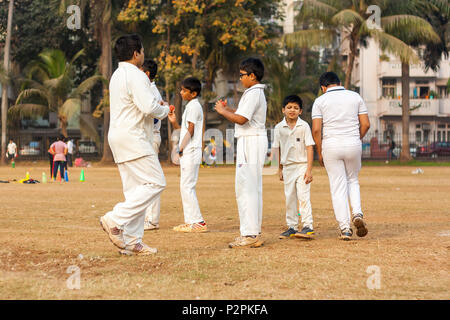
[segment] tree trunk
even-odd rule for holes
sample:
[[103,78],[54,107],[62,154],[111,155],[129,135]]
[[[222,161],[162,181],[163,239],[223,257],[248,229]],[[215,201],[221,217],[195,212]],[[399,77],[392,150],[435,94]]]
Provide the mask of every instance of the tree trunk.
[[410,69],[409,63],[402,62],[402,147],[400,157],[400,161],[405,162],[403,161],[408,161],[412,159],[409,148],[409,126],[410,114],[409,116],[410,108],[410,91],[409,82],[410,84],[409,67]]
[[[100,32],[101,42],[101,47],[102,53],[100,58],[99,65],[100,72],[103,77],[109,81],[111,77],[112,73],[112,62],[111,39],[111,21],[110,19],[106,22],[101,21],[101,28]],[[109,146],[108,137],[110,118],[109,104],[108,106],[104,111],[103,118],[104,116],[103,131],[103,154],[101,162],[104,163],[113,163],[113,157],[112,152]],[[108,86],[104,83],[103,94],[109,94],[109,90]]]
[[345,82],[344,87],[349,90],[351,83],[352,72],[356,55],[356,39],[350,38],[350,52],[347,60],[348,62],[345,74]]
[[[8,87],[6,83],[2,87],[2,99],[1,112],[2,122],[1,153],[0,157],[2,165],[7,164],[5,154],[6,156],[6,145],[7,123],[8,97]],[[12,25],[13,11],[14,1],[10,0],[9,5],[8,14],[7,31],[7,35],[5,44],[4,61],[4,69],[7,74],[9,74],[10,56],[10,45],[11,41]]]

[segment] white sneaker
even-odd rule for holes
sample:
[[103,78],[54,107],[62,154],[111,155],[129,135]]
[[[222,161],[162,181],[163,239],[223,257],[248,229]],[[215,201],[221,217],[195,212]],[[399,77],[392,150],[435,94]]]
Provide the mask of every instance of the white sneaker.
[[123,237],[123,231],[118,228],[111,223],[106,217],[107,216],[102,216],[100,219],[100,224],[103,229],[108,235],[111,242],[116,246],[121,249],[125,248],[125,243]]
[[137,243],[139,244],[128,246],[118,252],[123,255],[127,255],[131,256],[132,255],[145,256],[157,253],[157,249],[155,248],[150,247],[143,243]]
[[154,224],[149,221],[145,221],[144,224],[144,231],[152,230],[156,230],[159,229],[159,224]]

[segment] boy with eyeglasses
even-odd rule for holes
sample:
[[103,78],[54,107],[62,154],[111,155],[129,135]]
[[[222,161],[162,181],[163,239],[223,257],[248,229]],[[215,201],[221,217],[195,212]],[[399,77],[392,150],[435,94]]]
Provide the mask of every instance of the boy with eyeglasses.
[[221,100],[216,103],[216,111],[228,120],[235,123],[235,136],[237,140],[237,147],[235,189],[240,221],[240,232],[241,236],[236,238],[233,242],[229,243],[230,248],[260,247],[263,243],[261,231],[263,203],[262,194],[262,171],[268,147],[267,134],[265,127],[267,105],[264,93],[265,85],[260,83],[264,75],[264,65],[259,59],[249,58],[240,63],[240,81],[246,89],[239,102],[237,111],[227,107],[227,103]]

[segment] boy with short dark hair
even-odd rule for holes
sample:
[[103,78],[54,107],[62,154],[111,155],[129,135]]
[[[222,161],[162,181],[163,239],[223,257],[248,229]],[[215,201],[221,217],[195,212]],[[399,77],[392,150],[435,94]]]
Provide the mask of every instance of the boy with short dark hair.
[[236,174],[235,185],[236,196],[240,220],[240,230],[241,236],[236,238],[233,242],[229,243],[230,248],[260,247],[263,243],[261,232],[263,202],[262,195],[262,171],[268,147],[267,134],[265,127],[267,105],[264,93],[265,85],[260,83],[264,75],[264,65],[258,58],[248,58],[239,65],[240,72],[239,77],[242,84],[246,89],[239,102],[237,111],[227,107],[227,103],[223,101],[218,101],[215,107],[217,112],[235,124],[235,136],[237,140]]
[[[303,104],[301,98],[296,95],[291,95],[284,98],[282,111],[285,117],[282,121],[275,126],[274,134],[273,149],[278,149],[279,155],[279,179],[284,182],[284,188],[286,200],[286,216],[287,230],[280,234],[279,239],[294,237],[310,239],[314,236],[312,213],[310,198],[310,184],[312,181],[312,169],[314,153],[314,142],[310,128],[307,122],[303,121],[300,117],[303,110]],[[303,227],[299,233],[298,229],[298,216],[301,216]],[[299,209],[296,208],[300,202]]]
[[172,124],[175,129],[181,129],[180,134],[179,150],[180,162],[180,190],[183,207],[185,224],[174,227],[173,230],[179,232],[208,232],[207,226],[202,216],[196,194],[196,186],[198,179],[199,168],[202,161],[202,152],[203,110],[201,105],[198,100],[201,93],[201,83],[197,78],[190,77],[183,80],[180,93],[184,101],[188,101],[182,116],[181,127],[178,123],[174,112],[169,113],[168,119]]
[[[144,226],[145,231],[151,230],[155,230],[159,229],[160,207],[160,197],[158,196],[151,204],[146,211]],[[161,142],[160,130],[161,126],[161,120],[156,118],[154,119],[147,117],[145,120],[145,128],[147,131],[148,136],[152,143],[153,148],[156,154],[159,154],[159,149]],[[150,81],[151,85],[150,87],[153,95],[157,97],[158,101],[163,101],[160,93],[155,83],[155,79],[157,74],[158,67],[156,62],[150,59],[146,59],[144,63],[140,69],[146,74]]]
[[164,175],[157,156],[148,138],[148,134],[144,127],[146,118],[163,120],[169,112],[169,105],[163,105],[151,92],[149,79],[139,68],[143,65],[145,58],[144,50],[141,39],[137,34],[121,36],[116,42],[114,50],[119,61],[119,67],[114,71],[109,84],[110,106],[110,128],[108,134],[108,141],[121,177],[125,201],[117,204],[112,210],[100,218],[101,225],[113,244],[121,249],[120,253],[126,255],[149,255],[157,252],[157,248],[152,248],[142,242],[146,209],[160,194],[165,188],[166,184]]

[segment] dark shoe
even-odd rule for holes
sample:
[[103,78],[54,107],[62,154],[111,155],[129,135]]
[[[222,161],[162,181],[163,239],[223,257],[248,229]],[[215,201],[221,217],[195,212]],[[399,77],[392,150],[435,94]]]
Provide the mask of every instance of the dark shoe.
[[358,237],[363,237],[367,235],[368,231],[366,224],[363,219],[363,218],[362,214],[356,214],[353,218],[353,223],[354,225],[357,229],[356,233]]
[[353,230],[351,228],[347,228],[342,230],[341,231],[340,239],[346,241],[352,240],[351,239],[351,238],[353,234]]
[[294,237],[299,238],[308,239],[312,239],[314,236],[314,230],[308,227],[304,227],[300,232],[296,232],[294,235]]
[[294,235],[297,231],[294,229],[292,228],[290,228],[288,229],[279,235],[279,239],[284,239],[289,238],[294,236]]

